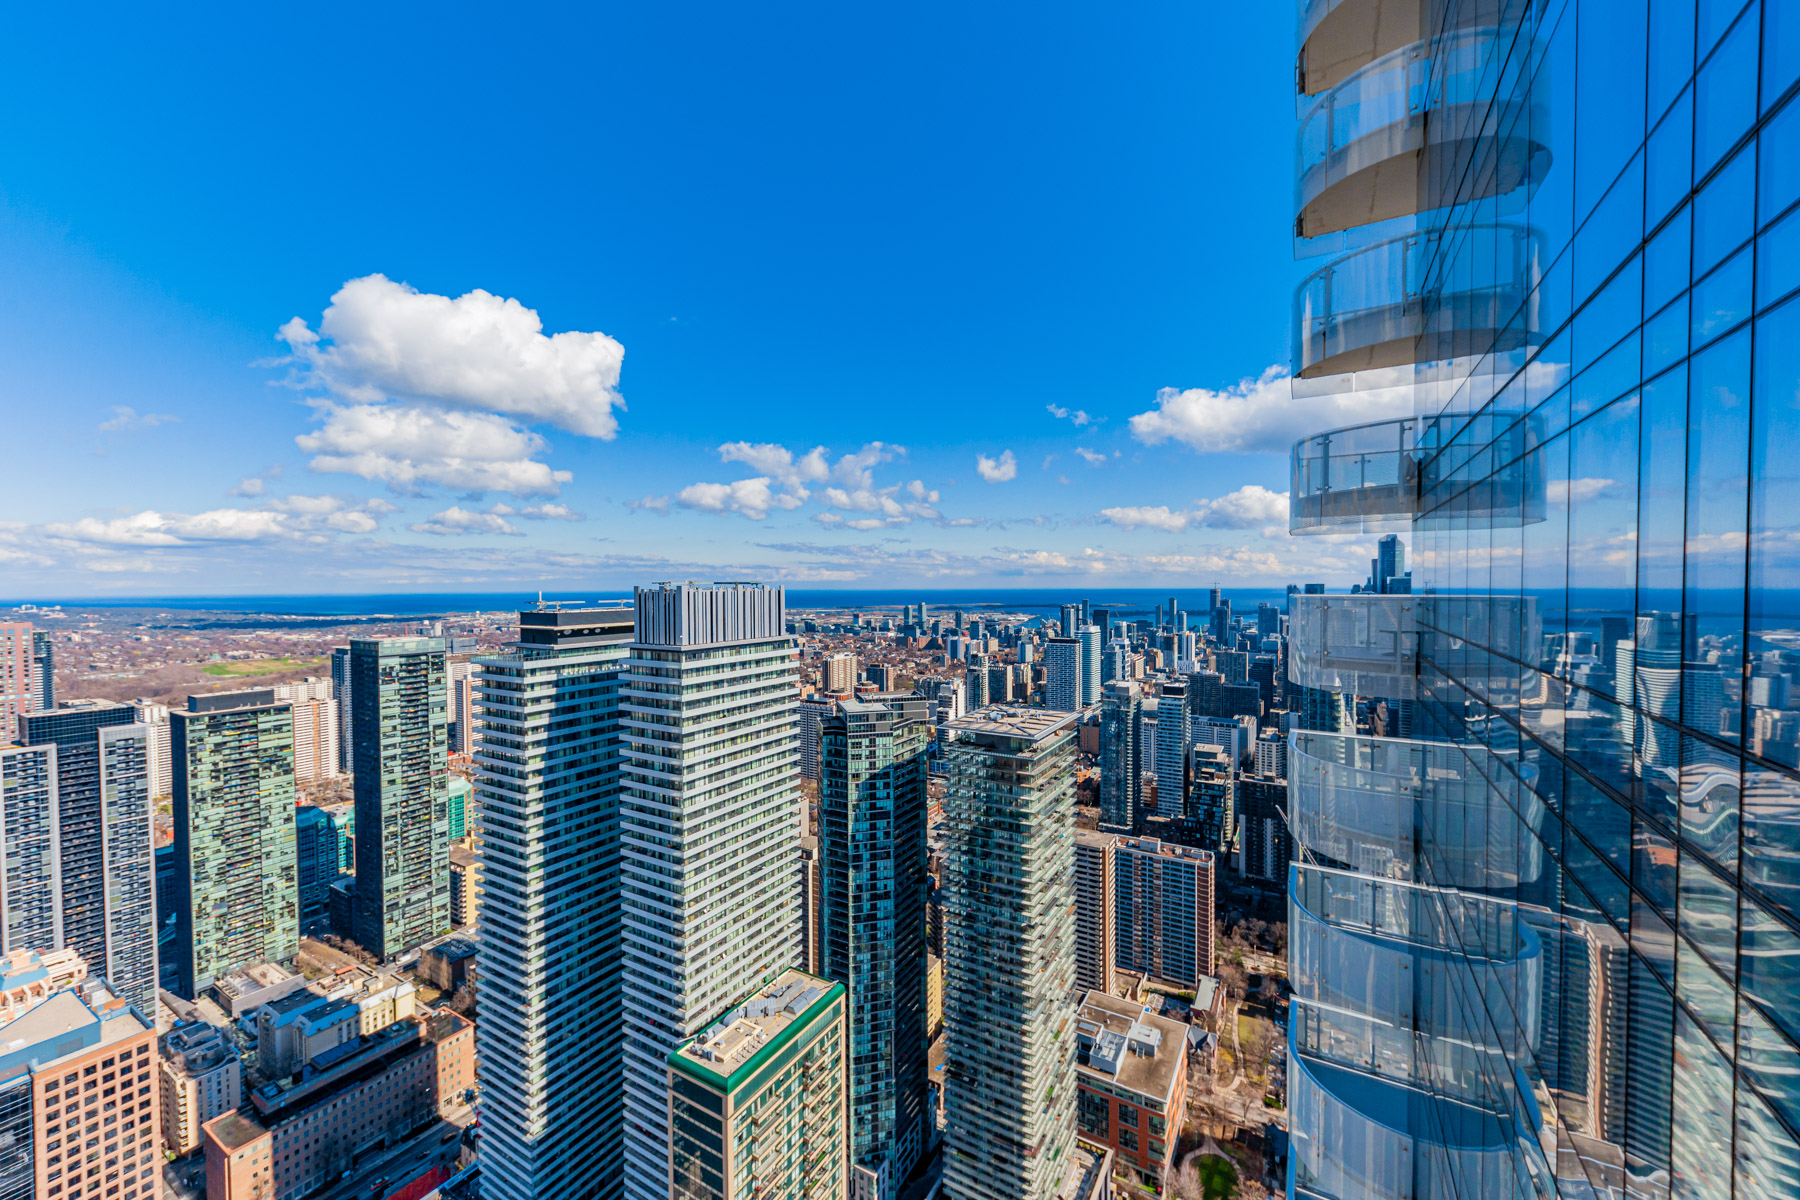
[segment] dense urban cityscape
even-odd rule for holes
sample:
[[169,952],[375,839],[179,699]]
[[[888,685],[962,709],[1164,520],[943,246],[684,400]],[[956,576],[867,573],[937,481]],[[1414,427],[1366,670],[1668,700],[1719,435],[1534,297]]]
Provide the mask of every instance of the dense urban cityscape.
[[[952,515],[937,486],[875,479],[909,451],[877,440],[843,457],[729,440],[716,453],[759,474],[613,504],[652,521],[685,509],[754,527],[798,511],[825,533],[877,533],[909,587],[836,595],[878,552],[745,542],[794,568],[739,572],[741,546],[532,559],[539,576],[593,570],[595,587],[483,593],[493,605],[73,598],[0,585],[0,1200],[1735,1200],[1800,1196],[1800,59],[1800,6],[1766,0],[1298,0],[1293,178],[1291,364],[1225,392],[1168,390],[1127,424],[1137,442],[1242,447],[1235,423],[1291,444],[1287,492],[1252,483],[1211,501],[1104,508],[1079,554],[996,545],[984,559],[906,544],[917,529],[1007,528],[1007,520]],[[404,336],[353,352],[355,305],[485,303],[530,319],[519,360],[549,352],[535,313],[481,291],[451,302],[372,275],[345,283],[317,332],[297,317],[279,333],[317,420],[311,468],[461,496],[413,532],[524,537],[513,521],[578,522],[526,416],[610,441],[619,344],[579,331],[603,404],[570,418],[564,378],[528,403],[444,384]],[[54,557],[182,550],[277,529],[299,552],[376,529],[396,503],[301,497],[270,507],[0,526],[0,570],[51,569]],[[517,442],[514,461],[430,466],[345,431],[398,412]],[[1155,591],[1120,583],[1112,532],[1236,529],[1299,551],[1151,555]],[[981,486],[1006,487],[1031,465],[997,442],[973,455]],[[1024,578],[1044,564],[1080,582],[983,592],[964,577]],[[1050,403],[1049,415],[1088,438],[1105,417]],[[275,467],[233,489],[250,501],[281,477]]]

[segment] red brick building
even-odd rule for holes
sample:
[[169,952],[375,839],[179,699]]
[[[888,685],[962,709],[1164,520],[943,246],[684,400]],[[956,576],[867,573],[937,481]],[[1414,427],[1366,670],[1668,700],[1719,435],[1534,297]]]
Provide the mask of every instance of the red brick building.
[[1082,1138],[1113,1149],[1117,1166],[1130,1166],[1147,1185],[1164,1184],[1179,1137],[1186,1096],[1186,1024],[1158,1016],[1140,1004],[1094,991],[1087,992],[1078,1015],[1078,1119]]

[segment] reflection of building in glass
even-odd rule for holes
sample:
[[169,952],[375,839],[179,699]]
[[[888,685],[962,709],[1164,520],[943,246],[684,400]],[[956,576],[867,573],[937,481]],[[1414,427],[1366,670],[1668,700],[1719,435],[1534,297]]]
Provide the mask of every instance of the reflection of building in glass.
[[1800,992],[1784,968],[1800,951],[1800,465],[1799,171],[1800,67],[1784,5],[1503,5],[1461,0],[1408,9],[1379,0],[1301,0],[1298,75],[1303,102],[1293,215],[1302,256],[1319,261],[1294,299],[1295,395],[1389,397],[1411,416],[1311,434],[1293,448],[1291,531],[1384,534],[1364,595],[1291,595],[1288,682],[1299,688],[1289,745],[1292,1194],[1318,1200],[1597,1196],[1658,1199],[1800,1195]]

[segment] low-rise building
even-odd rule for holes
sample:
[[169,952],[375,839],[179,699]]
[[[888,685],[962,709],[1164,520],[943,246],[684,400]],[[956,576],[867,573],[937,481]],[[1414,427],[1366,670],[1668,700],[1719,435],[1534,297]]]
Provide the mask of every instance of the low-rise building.
[[448,937],[421,948],[417,973],[440,992],[447,994],[460,990],[464,984],[475,977],[479,945],[475,937],[461,934]]
[[1082,1138],[1113,1150],[1118,1166],[1131,1168],[1145,1185],[1161,1188],[1173,1161],[1186,1101],[1187,1025],[1157,1015],[1137,1003],[1090,990],[1084,998],[1077,1021],[1078,1116]]
[[848,1153],[845,1087],[846,991],[843,986],[791,969],[669,1055],[670,1196],[678,1200],[734,1200],[762,1196],[805,1196],[812,1200],[845,1200]]
[[20,949],[0,957],[0,1026],[7,1025],[56,993],[68,990],[88,977],[88,965],[74,949],[58,950]]
[[62,991],[50,995],[8,1025],[0,1061],[0,1145],[4,1145],[8,1194],[59,1200],[138,1200],[156,1196],[158,1079],[155,1024],[115,992],[105,980],[91,976]]
[[267,1083],[251,1092],[250,1104],[207,1122],[203,1128],[207,1200],[290,1200],[316,1190],[352,1166],[357,1157],[374,1148],[395,1146],[458,1105],[475,1081],[474,1025],[454,1012],[439,1009],[320,1055],[293,1080]]
[[221,1005],[234,1020],[256,1009],[306,988],[305,976],[277,963],[265,962],[251,965],[217,980],[211,987]]
[[359,969],[316,983],[263,1006],[257,1014],[257,1058],[264,1075],[273,1079],[302,1069],[327,1050],[375,1033],[399,1021],[415,1017],[417,986],[395,974],[381,974]]
[[242,1063],[236,1047],[224,1029],[200,1021],[182,1020],[160,1038],[161,1084],[161,1129],[165,1149],[180,1157],[200,1147],[203,1124],[242,1105],[243,1099]]

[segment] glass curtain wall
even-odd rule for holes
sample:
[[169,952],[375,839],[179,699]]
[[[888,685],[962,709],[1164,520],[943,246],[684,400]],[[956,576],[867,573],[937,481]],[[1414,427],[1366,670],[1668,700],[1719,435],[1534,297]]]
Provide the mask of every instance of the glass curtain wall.
[[[1296,495],[1294,533],[1411,527],[1414,639],[1382,642],[1385,674],[1410,672],[1411,722],[1415,751],[1341,735],[1294,745],[1306,784],[1293,788],[1293,1195],[1325,1197],[1634,1197],[1676,1200],[1800,1195],[1800,649],[1800,4],[1767,0],[1424,0],[1408,47],[1353,34],[1409,26],[1411,7],[1374,0],[1302,3],[1301,96],[1296,250],[1323,261],[1296,300],[1296,392],[1410,389],[1415,417],[1395,469],[1344,480],[1360,494],[1334,501],[1312,475]],[[1303,684],[1368,669],[1369,646],[1338,636],[1317,638]],[[1322,429],[1295,448],[1296,464],[1321,457]],[[1355,276],[1355,293],[1320,283]]]

